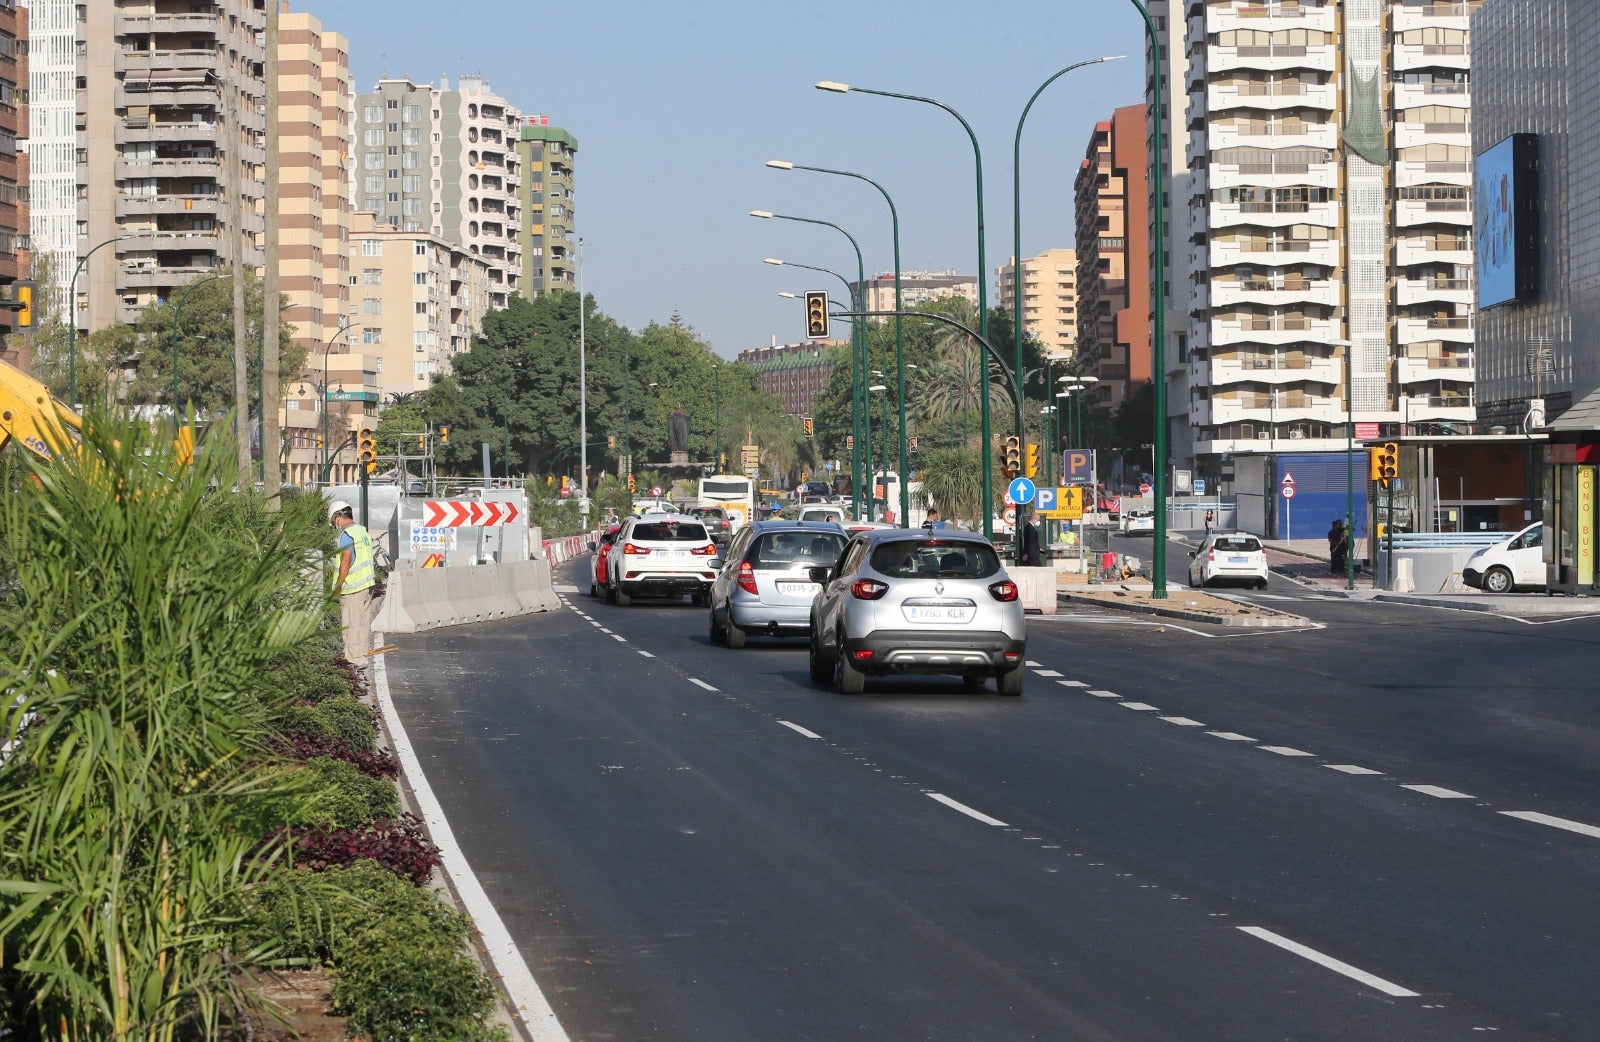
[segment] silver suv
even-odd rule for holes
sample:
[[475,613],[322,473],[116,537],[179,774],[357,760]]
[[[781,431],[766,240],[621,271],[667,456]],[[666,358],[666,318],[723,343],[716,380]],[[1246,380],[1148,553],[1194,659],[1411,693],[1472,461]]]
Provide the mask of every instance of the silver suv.
[[878,529],[855,535],[834,567],[813,568],[810,576],[823,586],[811,606],[809,663],[812,682],[832,684],[845,694],[861,693],[867,676],[906,674],[959,675],[976,688],[993,676],[1000,695],[1020,695],[1024,686],[1026,638],[1024,611],[1017,586],[1008,577],[993,546],[980,534],[950,530]]
[[607,601],[622,606],[629,606],[635,596],[679,597],[687,593],[695,605],[705,605],[708,590],[716,575],[713,565],[715,546],[704,524],[690,516],[676,513],[648,513],[628,520],[616,537],[608,556]]
[[818,586],[809,575],[811,567],[833,565],[845,545],[846,536],[838,526],[827,522],[762,521],[743,527],[729,546],[726,558],[711,590],[709,610],[709,638],[732,648],[743,648],[747,635],[804,636],[809,630],[809,611]]

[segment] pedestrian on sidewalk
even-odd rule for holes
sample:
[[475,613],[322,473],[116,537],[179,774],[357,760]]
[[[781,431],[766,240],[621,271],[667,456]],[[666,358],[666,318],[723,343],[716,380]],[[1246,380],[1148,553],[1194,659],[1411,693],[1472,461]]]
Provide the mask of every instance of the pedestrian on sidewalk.
[[1349,541],[1342,519],[1334,518],[1327,535],[1330,557],[1330,573],[1337,575],[1346,572],[1349,548]]
[[1215,518],[1213,510],[1209,508],[1205,511],[1204,520],[1205,531],[1207,535],[1211,534],[1214,524]]

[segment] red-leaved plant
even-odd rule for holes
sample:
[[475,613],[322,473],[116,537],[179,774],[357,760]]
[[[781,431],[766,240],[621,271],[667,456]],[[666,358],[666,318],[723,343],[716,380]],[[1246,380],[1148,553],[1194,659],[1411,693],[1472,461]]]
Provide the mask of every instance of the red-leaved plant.
[[439,850],[424,837],[421,818],[407,812],[398,819],[377,822],[354,828],[308,828],[292,827],[286,830],[291,843],[294,863],[315,870],[346,866],[363,859],[371,860],[399,875],[409,878],[418,885],[423,885],[440,862]]
[[350,763],[368,777],[395,777],[398,773],[398,762],[389,750],[370,751],[353,747],[341,739],[333,736],[296,731],[289,731],[275,737],[273,744],[282,754],[295,760],[304,761],[316,757],[328,757]]

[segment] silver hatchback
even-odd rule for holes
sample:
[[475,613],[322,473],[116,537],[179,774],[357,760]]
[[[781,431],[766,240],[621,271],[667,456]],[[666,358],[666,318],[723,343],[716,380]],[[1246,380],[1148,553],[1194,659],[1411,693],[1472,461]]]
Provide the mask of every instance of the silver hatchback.
[[809,663],[812,682],[835,685],[842,693],[861,693],[866,676],[908,674],[959,675],[976,688],[992,677],[1001,695],[1021,695],[1025,674],[1026,629],[1024,611],[1017,586],[1006,573],[993,546],[980,534],[951,530],[882,529],[854,535],[835,567],[813,569],[812,576],[823,586],[811,607]]
[[835,563],[846,542],[845,534],[837,525],[825,522],[765,521],[744,526],[734,537],[710,592],[709,635],[712,642],[743,648],[747,635],[802,636],[808,632],[810,606],[818,587],[809,574],[811,567]]

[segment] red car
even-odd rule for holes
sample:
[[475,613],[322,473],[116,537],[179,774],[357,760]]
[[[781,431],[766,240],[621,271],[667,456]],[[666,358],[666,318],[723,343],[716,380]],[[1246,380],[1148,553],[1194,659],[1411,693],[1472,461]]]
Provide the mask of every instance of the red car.
[[621,524],[612,524],[603,532],[597,544],[591,544],[595,557],[590,592],[591,596],[599,597],[603,595],[607,582],[607,560],[614,541],[621,529]]

